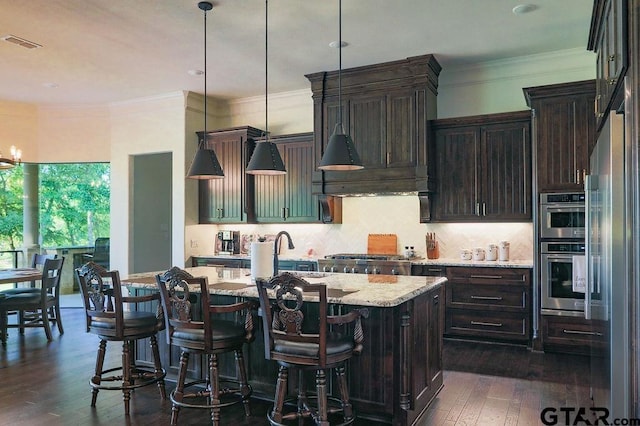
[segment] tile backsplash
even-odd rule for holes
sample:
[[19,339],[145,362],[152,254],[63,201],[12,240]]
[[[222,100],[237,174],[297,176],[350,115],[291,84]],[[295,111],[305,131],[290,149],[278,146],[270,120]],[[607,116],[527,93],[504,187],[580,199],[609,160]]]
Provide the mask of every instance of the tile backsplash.
[[401,196],[351,197],[343,198],[343,224],[335,224],[220,225],[195,225],[187,227],[185,233],[185,248],[187,257],[193,255],[210,255],[214,253],[214,244],[216,233],[219,229],[239,230],[241,234],[274,234],[282,230],[288,231],[291,235],[296,248],[288,251],[283,243],[282,255],[297,257],[319,257],[336,253],[367,253],[367,234],[381,234],[390,233],[398,235],[398,253],[402,254],[405,246],[414,246],[418,256],[426,257],[426,248],[425,237],[426,233],[434,233],[439,242],[441,258],[458,258],[460,249],[479,247],[486,248],[488,244],[506,240],[510,242],[510,260],[529,260],[533,258],[533,226],[532,222],[522,223],[445,223],[423,224],[419,223],[419,205],[417,196]]

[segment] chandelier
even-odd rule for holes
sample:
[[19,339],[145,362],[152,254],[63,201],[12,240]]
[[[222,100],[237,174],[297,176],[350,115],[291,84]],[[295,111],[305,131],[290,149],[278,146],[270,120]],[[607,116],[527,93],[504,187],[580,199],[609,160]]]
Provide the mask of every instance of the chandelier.
[[22,151],[14,146],[10,146],[10,156],[7,158],[5,158],[0,151],[0,169],[4,170],[13,168],[16,164],[20,164],[21,162]]

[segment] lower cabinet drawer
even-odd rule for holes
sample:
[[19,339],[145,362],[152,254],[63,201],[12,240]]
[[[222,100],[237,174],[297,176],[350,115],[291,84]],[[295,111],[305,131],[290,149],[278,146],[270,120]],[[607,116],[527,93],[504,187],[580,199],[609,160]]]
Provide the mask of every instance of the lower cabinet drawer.
[[519,310],[525,310],[527,307],[527,290],[524,286],[508,285],[494,285],[490,286],[473,284],[452,283],[446,286],[448,306],[462,308],[476,308],[480,307],[487,308]]
[[446,309],[445,334],[451,336],[478,337],[484,340],[489,339],[521,341],[525,341],[529,339],[530,331],[530,326],[527,313],[489,312],[454,309]]
[[543,350],[548,351],[566,352],[575,353],[588,354],[592,351],[597,352],[604,350],[608,337],[606,331],[606,323],[602,321],[592,320],[588,320],[578,317],[548,316],[542,316],[542,332]]

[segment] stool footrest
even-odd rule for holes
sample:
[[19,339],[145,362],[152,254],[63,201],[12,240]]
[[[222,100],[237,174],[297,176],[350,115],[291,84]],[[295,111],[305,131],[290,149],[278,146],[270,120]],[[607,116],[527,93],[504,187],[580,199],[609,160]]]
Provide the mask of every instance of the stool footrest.
[[[314,404],[309,404],[309,400],[317,396],[316,392],[306,392],[307,398],[300,402],[298,397],[290,397],[284,400],[283,406],[295,410],[283,414],[283,421],[290,421],[290,423],[281,423],[274,420],[271,415],[273,410],[273,406],[268,410],[267,417],[272,426],[285,426],[297,424],[298,419],[312,417],[315,422],[317,415],[317,409]],[[327,413],[331,415],[343,412],[341,399],[329,395],[326,400],[334,404],[328,404]],[[353,417],[347,419],[343,419],[343,423],[332,423],[333,426],[344,426],[352,424],[356,417],[354,409]]]

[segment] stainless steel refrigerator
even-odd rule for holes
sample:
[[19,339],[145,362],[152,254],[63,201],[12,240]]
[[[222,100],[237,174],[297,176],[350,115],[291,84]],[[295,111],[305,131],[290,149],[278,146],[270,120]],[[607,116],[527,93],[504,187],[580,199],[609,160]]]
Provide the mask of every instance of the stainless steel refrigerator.
[[[620,107],[620,112],[612,111],[600,134],[590,159],[590,174],[585,181],[586,205],[586,271],[585,318],[604,322],[607,343],[604,353],[592,351],[591,362],[591,390],[594,407],[606,407],[610,414],[609,419],[629,417],[631,399],[629,381],[631,376],[629,358],[630,351],[629,340],[629,252],[627,226],[626,177],[624,111]],[[591,304],[594,294],[599,294],[602,302]]]

